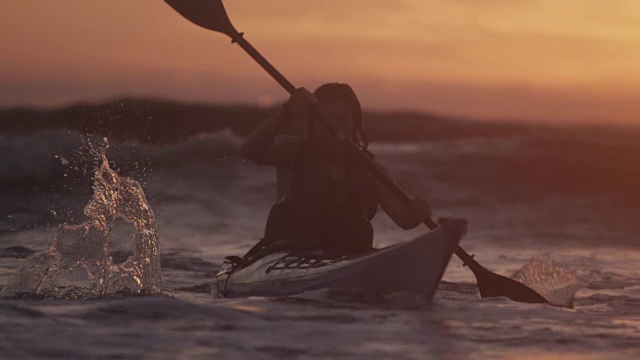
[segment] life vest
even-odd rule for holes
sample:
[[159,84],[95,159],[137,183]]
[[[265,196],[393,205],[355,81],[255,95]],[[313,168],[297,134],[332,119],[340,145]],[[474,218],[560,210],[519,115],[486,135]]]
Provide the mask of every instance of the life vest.
[[[345,148],[334,154],[327,154],[315,141],[307,140],[300,142],[292,162],[290,171],[291,177],[290,190],[287,195],[272,207],[265,231],[265,244],[283,241],[290,241],[297,247],[333,250],[348,253],[370,250],[373,242],[373,232],[370,221],[374,214],[377,206],[367,183],[364,169],[360,166]],[[339,171],[339,176],[332,176],[328,170],[328,163],[337,161],[344,163],[344,171]],[[342,157],[336,160],[335,156]]]

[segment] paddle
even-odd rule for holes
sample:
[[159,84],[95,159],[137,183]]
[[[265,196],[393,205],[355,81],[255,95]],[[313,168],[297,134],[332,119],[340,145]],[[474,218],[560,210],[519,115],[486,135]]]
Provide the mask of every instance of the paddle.
[[[264,58],[255,48],[244,39],[243,34],[237,31],[231,23],[221,0],[165,0],[171,7],[191,22],[204,28],[225,34],[231,38],[233,43],[237,43],[283,87],[290,95],[297,89],[287,79]],[[474,274],[477,280],[481,297],[489,297],[504,296],[516,301],[532,303],[549,303],[546,299],[530,288],[519,282],[491,272],[482,266],[470,255],[459,246],[456,246],[455,253]],[[399,199],[407,206],[412,203],[411,199],[391,180],[386,175],[367,154],[359,150],[352,144],[344,138],[345,143],[352,147],[358,159],[368,170],[372,175],[384,185]],[[310,109],[313,117],[320,121],[325,128],[332,133],[336,135],[336,130],[321,114],[316,107]],[[432,230],[439,226],[429,217],[422,222]]]

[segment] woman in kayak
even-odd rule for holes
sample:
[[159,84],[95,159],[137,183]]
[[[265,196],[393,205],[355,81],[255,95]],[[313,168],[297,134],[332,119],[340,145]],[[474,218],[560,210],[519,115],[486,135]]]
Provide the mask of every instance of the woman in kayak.
[[[357,161],[353,153],[353,146],[347,146],[339,139],[347,139],[361,151],[366,152],[368,141],[362,125],[362,113],[359,101],[349,84],[330,83],[321,86],[312,94],[304,88],[298,89],[282,107],[280,112],[269,118],[255,128],[248,136],[242,146],[242,155],[260,165],[276,166],[278,178],[278,201],[272,208],[268,218],[264,238],[244,258],[256,258],[265,253],[285,248],[300,249],[321,249],[346,254],[353,254],[372,250],[373,232],[370,222],[376,212],[378,205],[403,229],[410,229],[417,226],[423,219],[430,215],[430,210],[425,201],[419,198],[415,199],[410,207],[404,206]],[[312,117],[309,110],[314,105],[323,116],[338,132],[334,135]],[[290,137],[278,136],[284,129],[298,127],[297,136]]]

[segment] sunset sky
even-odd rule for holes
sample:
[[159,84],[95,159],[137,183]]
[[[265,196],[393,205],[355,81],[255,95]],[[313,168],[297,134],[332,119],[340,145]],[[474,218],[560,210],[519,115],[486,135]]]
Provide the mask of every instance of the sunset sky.
[[[640,124],[640,0],[339,0],[306,1],[226,0],[225,5],[232,22],[259,51],[294,84],[312,89],[325,82],[349,82],[358,94],[365,110],[413,110],[485,119],[586,122],[611,122]],[[222,103],[248,103],[271,104],[284,100],[287,94],[237,45],[232,45],[226,36],[199,28],[181,17],[161,0],[55,0],[22,0],[6,2],[0,14],[0,106],[31,105],[62,105],[79,101],[98,101],[127,95]]]

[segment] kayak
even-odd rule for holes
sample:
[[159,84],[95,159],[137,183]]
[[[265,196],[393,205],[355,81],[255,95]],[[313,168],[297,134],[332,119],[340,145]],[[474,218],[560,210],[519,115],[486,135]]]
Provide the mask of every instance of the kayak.
[[214,278],[212,292],[218,297],[275,296],[286,296],[298,294],[310,290],[325,289],[354,289],[365,288],[388,292],[405,291],[419,295],[427,301],[431,300],[455,248],[466,231],[466,220],[452,219],[444,222],[435,230],[409,241],[369,252],[353,256],[341,256],[328,254],[321,251],[280,251],[269,254],[242,268],[236,262],[226,261]]

